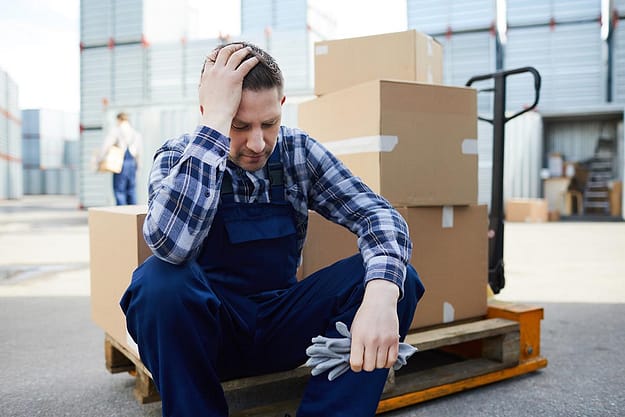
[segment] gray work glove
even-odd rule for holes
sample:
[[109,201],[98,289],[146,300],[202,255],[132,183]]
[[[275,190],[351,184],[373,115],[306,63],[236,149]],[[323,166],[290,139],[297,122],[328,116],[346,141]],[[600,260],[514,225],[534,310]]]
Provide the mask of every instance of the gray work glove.
[[[342,338],[331,338],[323,336],[317,336],[312,339],[312,345],[307,348],[306,353],[310,357],[305,365],[312,368],[311,373],[314,377],[328,370],[328,379],[332,381],[347,371],[350,367],[351,333],[345,324],[340,321],[336,323],[336,328],[339,334],[343,336]],[[393,366],[393,370],[398,370],[407,363],[407,359],[414,354],[418,349],[408,343],[399,343],[398,356],[397,360]]]

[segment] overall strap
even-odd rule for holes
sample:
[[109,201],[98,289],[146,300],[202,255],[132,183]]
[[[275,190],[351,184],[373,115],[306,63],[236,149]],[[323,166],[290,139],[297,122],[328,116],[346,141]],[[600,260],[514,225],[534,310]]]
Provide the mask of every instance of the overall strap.
[[270,184],[270,201],[275,202],[282,202],[285,200],[284,195],[284,175],[283,166],[281,160],[281,153],[279,148],[279,144],[277,144],[265,167]]
[[221,201],[225,203],[234,203],[234,195],[232,182],[232,178],[229,172],[226,170],[223,177],[221,189],[220,193]]
[[[276,146],[267,163],[265,166],[265,172],[270,184],[269,196],[271,202],[281,202],[285,201],[284,194],[284,177],[283,166],[281,160],[281,153],[278,146]],[[223,202],[229,203],[234,202],[234,194],[231,174],[226,170],[223,177],[220,195]]]

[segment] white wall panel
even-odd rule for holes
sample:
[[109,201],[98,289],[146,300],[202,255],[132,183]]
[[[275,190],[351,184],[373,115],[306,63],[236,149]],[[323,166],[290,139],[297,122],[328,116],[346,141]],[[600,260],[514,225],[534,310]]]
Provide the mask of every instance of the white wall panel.
[[601,0],[507,0],[507,6],[508,24],[511,26],[518,25],[541,24],[546,24],[553,18],[557,23],[595,19],[599,19],[601,11]]
[[148,49],[148,72],[149,82],[147,96],[152,103],[174,103],[183,100],[183,82],[184,76],[183,69],[184,63],[183,59],[184,51],[184,45],[180,42],[153,44]]
[[184,81],[184,86],[183,96],[185,100],[197,103],[198,97],[198,88],[202,67],[206,57],[219,43],[217,39],[203,39],[201,40],[195,40],[187,42],[184,46],[184,59],[183,57],[184,71],[183,79]]
[[143,16],[144,12],[144,0],[113,0],[112,8],[113,14],[114,39],[116,43],[123,42],[139,42],[144,32],[143,24],[144,20]]
[[[459,86],[464,86],[469,79],[475,76],[489,74],[495,72],[495,39],[488,30],[482,32],[455,34],[450,37],[442,36],[437,38],[443,48],[443,75],[445,84]],[[489,118],[492,111],[492,104],[493,98],[492,94],[478,94],[478,111]],[[474,87],[483,88],[489,84],[475,84]]]
[[[578,24],[558,25],[553,31],[547,26],[511,29],[508,34],[508,42],[506,48],[505,67],[509,69],[526,66],[533,66],[540,72],[542,80],[541,96],[539,106],[540,110],[549,110],[588,106],[602,105],[605,99],[602,69],[601,44],[599,33],[599,25],[595,23]],[[511,110],[519,108],[528,103],[532,88],[528,81],[518,77],[510,80],[508,94],[507,109]]]
[[132,44],[130,45],[117,45],[113,50],[113,91],[111,104],[116,106],[135,105],[145,102],[146,86],[146,56],[145,48],[140,44]]
[[256,32],[260,32],[269,27],[274,31],[279,31],[301,29],[305,29],[307,24],[307,0],[241,0],[241,33]]
[[[613,101],[625,104],[625,19],[621,19],[613,34],[613,70],[612,93]],[[622,12],[625,13],[625,0],[623,0],[623,7]]]
[[80,5],[80,40],[83,46],[102,45],[106,45],[113,36],[113,0],[81,0]]
[[112,99],[112,52],[108,47],[86,48],[81,53],[81,101],[80,124],[86,127],[98,127],[102,126],[103,120],[103,113],[107,105]]
[[496,15],[495,0],[444,0],[440,1],[418,0],[407,0],[407,22],[409,28],[413,28],[432,35],[445,33],[450,27],[452,31],[472,30],[477,29],[486,29],[490,27],[494,21]]
[[79,191],[80,206],[86,208],[90,207],[114,205],[115,202],[112,191],[112,174],[95,172],[95,155],[99,150],[104,139],[104,131],[100,129],[86,130],[81,133],[80,144],[81,142],[81,163],[79,171],[80,183]]

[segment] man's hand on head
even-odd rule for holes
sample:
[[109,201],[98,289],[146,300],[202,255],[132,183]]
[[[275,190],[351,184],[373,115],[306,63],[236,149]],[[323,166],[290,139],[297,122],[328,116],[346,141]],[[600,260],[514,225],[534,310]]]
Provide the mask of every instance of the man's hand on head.
[[250,49],[240,44],[231,44],[211,53],[206,61],[200,81],[199,94],[200,109],[202,114],[201,123],[214,129],[229,137],[230,128],[233,118],[237,112],[241,99],[243,79],[258,62],[258,57],[245,58],[250,54]]

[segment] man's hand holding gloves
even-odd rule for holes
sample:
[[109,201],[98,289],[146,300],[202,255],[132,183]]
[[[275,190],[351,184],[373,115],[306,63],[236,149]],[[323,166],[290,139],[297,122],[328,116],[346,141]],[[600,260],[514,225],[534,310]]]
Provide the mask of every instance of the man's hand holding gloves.
[[[305,365],[312,368],[311,373],[314,376],[321,374],[328,371],[328,379],[332,381],[347,371],[350,367],[351,333],[345,324],[340,321],[336,323],[336,328],[339,334],[344,337],[338,338],[331,338],[323,336],[317,336],[312,339],[312,345],[307,348],[306,353],[310,357]],[[408,343],[399,343],[398,357],[393,367],[394,370],[398,370],[407,363],[407,359],[414,354],[418,349]]]

